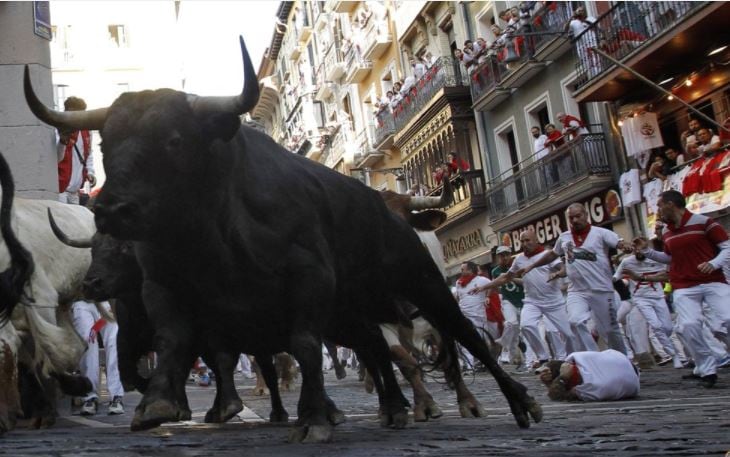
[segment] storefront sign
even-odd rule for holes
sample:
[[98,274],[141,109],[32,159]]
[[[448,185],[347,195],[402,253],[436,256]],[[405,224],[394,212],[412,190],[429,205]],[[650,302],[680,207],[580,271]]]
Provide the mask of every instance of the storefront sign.
[[50,7],[48,1],[33,1],[34,11],[34,33],[37,35],[50,41],[52,40],[52,31],[50,17]]
[[[500,234],[500,244],[512,247],[514,253],[522,250],[519,237],[522,232],[532,229],[536,232],[538,243],[551,245],[563,231],[568,230],[568,222],[565,214],[568,204],[549,214],[518,227]],[[608,189],[578,202],[584,205],[588,214],[590,224],[599,226],[607,224],[622,217],[622,207],[621,200],[617,191]]]
[[446,240],[442,245],[445,262],[449,263],[452,260],[458,258],[471,251],[481,248],[486,249],[487,245],[483,235],[481,229],[477,229],[456,238],[451,238]]

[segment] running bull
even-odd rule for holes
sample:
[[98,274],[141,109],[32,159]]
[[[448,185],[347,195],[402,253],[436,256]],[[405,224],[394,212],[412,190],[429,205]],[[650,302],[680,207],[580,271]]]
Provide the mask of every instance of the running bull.
[[[241,125],[239,116],[255,107],[259,94],[254,69],[241,38],[245,80],[242,94],[230,97],[199,97],[168,89],[123,94],[108,108],[82,112],[57,112],[44,107],[33,91],[27,66],[24,80],[26,98],[35,116],[56,127],[100,130],[103,140],[104,166],[108,179],[94,206],[97,228],[118,238],[133,240],[144,276],[143,299],[159,343],[158,366],[133,419],[133,429],[145,429],[179,417],[174,391],[195,358],[194,340],[203,338],[216,354],[240,346],[258,347],[261,352],[289,351],[299,362],[303,373],[297,425],[291,439],[315,442],[331,440],[333,403],[326,395],[321,374],[321,336],[338,332],[331,326],[344,321],[380,323],[397,321],[396,298],[412,302],[445,338],[453,338],[489,367],[521,428],[541,419],[541,410],[524,386],[510,378],[497,364],[477,332],[460,311],[436,266],[409,225],[389,211],[378,193],[357,181],[283,149],[267,136]],[[389,352],[381,334],[380,345]]]

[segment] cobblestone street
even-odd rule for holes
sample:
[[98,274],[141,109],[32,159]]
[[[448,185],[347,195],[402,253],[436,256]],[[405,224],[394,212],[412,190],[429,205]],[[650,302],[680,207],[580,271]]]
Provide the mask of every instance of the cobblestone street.
[[[460,419],[453,393],[432,379],[428,386],[444,411],[444,417],[427,423],[412,423],[404,430],[383,429],[379,426],[375,414],[377,406],[376,395],[366,393],[353,372],[339,382],[331,372],[326,374],[328,393],[348,416],[346,422],[336,428],[334,443],[319,445],[287,444],[288,426],[268,424],[269,398],[250,395],[254,381],[235,375],[246,407],[239,417],[224,425],[202,424],[204,413],[213,400],[214,388],[189,385],[188,393],[193,414],[193,422],[167,425],[147,432],[129,432],[129,425],[139,394],[128,394],[125,399],[126,415],[107,416],[104,404],[97,416],[86,418],[64,411],[56,426],[47,430],[18,429],[0,438],[0,455],[19,456],[136,456],[140,455],[227,456],[232,455],[291,456],[411,456],[525,455],[537,452],[541,455],[590,455],[601,453],[608,455],[707,455],[722,456],[730,450],[730,370],[721,370],[719,383],[712,389],[703,389],[694,382],[680,379],[687,370],[658,368],[642,372],[642,389],[640,397],[634,400],[608,403],[557,403],[549,401],[534,375],[515,374],[544,405],[544,421],[526,430],[519,429],[509,413],[506,403],[489,374],[480,374],[469,380],[471,389],[483,403],[488,416],[480,419]],[[294,420],[298,391],[283,393],[284,404]],[[404,392],[409,396],[411,391],[404,386]]]

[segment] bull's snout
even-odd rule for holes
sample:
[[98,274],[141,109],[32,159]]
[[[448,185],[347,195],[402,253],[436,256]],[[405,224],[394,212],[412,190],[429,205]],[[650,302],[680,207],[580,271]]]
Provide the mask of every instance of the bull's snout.
[[103,233],[109,233],[113,235],[116,233],[125,232],[129,227],[133,227],[137,222],[139,214],[139,208],[137,204],[130,202],[120,202],[105,204],[98,201],[94,206],[95,220],[98,230]]

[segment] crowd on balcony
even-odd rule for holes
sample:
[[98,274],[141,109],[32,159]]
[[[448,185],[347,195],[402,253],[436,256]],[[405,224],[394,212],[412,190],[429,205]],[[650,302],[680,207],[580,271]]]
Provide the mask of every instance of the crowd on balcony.
[[411,99],[417,95],[419,89],[423,87],[438,71],[437,59],[430,51],[426,51],[419,57],[411,57],[409,60],[411,71],[409,75],[394,83],[392,89],[387,91],[385,95],[375,102],[374,107],[376,119],[378,119],[378,127],[382,127],[381,117],[383,113],[390,113],[395,116],[404,110],[406,106],[410,103]]

